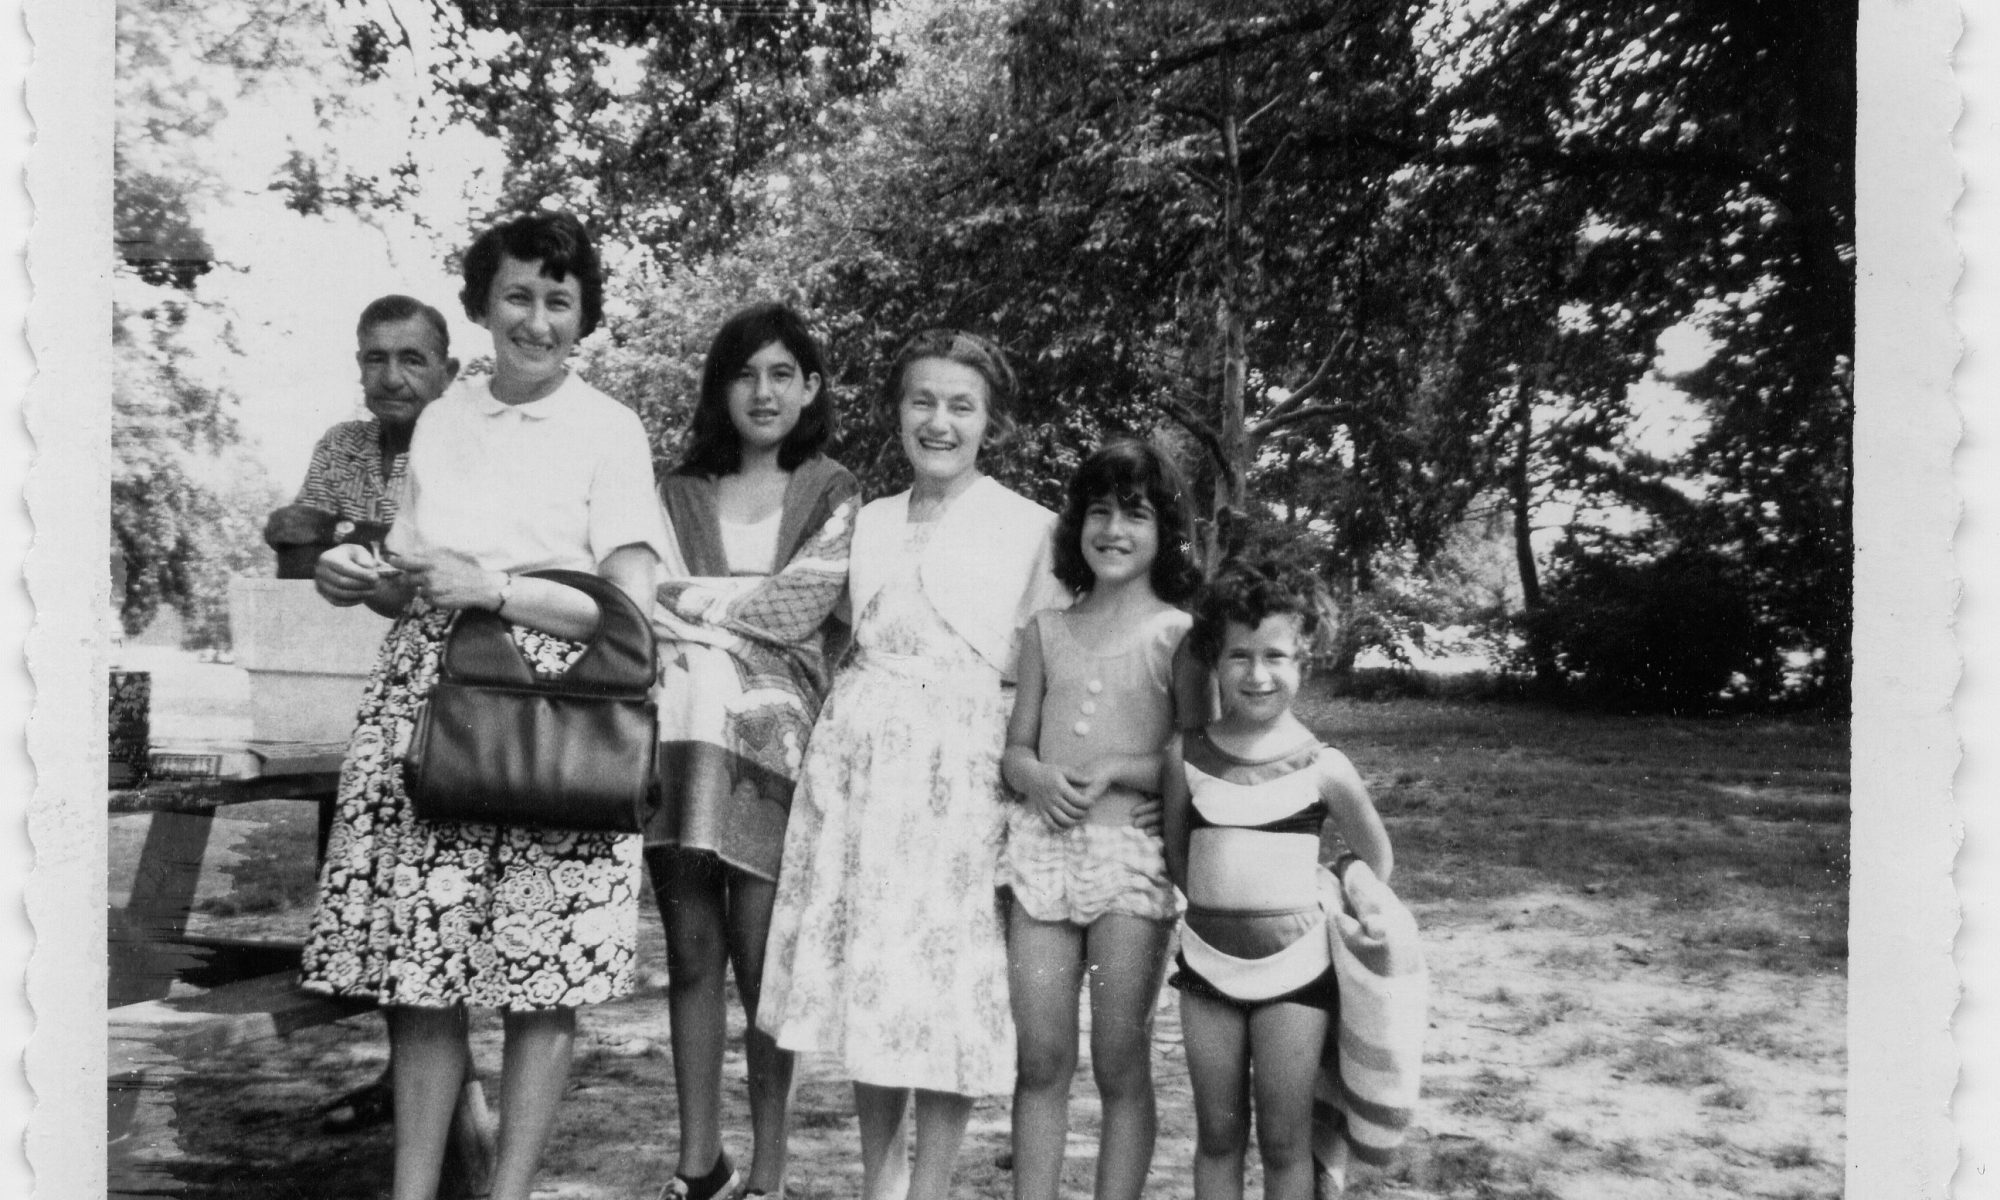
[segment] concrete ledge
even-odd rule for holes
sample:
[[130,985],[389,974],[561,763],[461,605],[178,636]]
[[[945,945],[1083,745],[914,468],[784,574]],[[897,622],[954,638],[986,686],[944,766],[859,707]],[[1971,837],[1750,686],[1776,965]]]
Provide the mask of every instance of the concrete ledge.
[[321,599],[310,581],[236,577],[230,584],[231,633],[239,662],[248,671],[253,737],[261,741],[344,742],[354,725],[357,711],[390,623],[364,607],[338,608]]

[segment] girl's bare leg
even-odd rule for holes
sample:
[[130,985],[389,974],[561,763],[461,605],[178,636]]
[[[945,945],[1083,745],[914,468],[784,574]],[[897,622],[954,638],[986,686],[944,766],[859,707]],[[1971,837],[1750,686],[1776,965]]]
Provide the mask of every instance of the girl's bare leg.
[[393,1078],[395,1143],[393,1181],[394,1200],[432,1200],[437,1188],[456,1104],[469,1068],[467,1045],[467,1014],[463,1006],[443,1009],[396,1006],[384,1009],[390,1037]]
[[882,1087],[856,1082],[854,1089],[862,1156],[863,1200],[905,1200],[910,1190],[910,1171],[905,1122],[911,1094],[908,1089]]
[[728,933],[738,990],[746,1013],[746,1052],[753,1149],[746,1190],[776,1195],[782,1191],[787,1163],[789,1118],[796,1056],[779,1048],[772,1036],[757,1027],[756,1014],[761,995],[762,969],[776,889],[775,883],[731,870],[728,880]]
[[1312,1128],[1312,1095],[1329,1018],[1323,1009],[1289,1003],[1274,1003],[1255,1010],[1249,1021],[1258,1142],[1264,1170],[1264,1193],[1268,1200],[1313,1200]]
[[915,1094],[915,1151],[908,1189],[908,1200],[948,1200],[956,1160],[972,1107],[972,1098],[961,1094],[919,1090]]
[[1197,1124],[1194,1184],[1196,1200],[1242,1200],[1250,1114],[1249,1059],[1249,1033],[1247,1015],[1231,1005],[1184,991],[1181,995],[1183,1034]]
[[[1102,1106],[1102,1122],[1095,1191],[1096,1200],[1140,1200],[1154,1153],[1157,1119],[1151,1067],[1153,1015],[1162,980],[1171,929],[1170,923],[1113,913],[1096,920],[1085,933],[1092,1012],[1092,1063]],[[1016,1149],[1017,1197],[1020,1156]]]
[[1060,1190],[1070,1092],[1077,1063],[1078,1039],[1078,991],[1083,974],[1084,931],[1066,922],[1043,922],[1032,919],[1015,906],[1007,923],[1010,1001],[1018,1036],[1017,1075],[1012,1111],[1013,1194],[1016,1200],[1055,1200]]
[[722,869],[665,847],[647,852],[648,865],[667,937],[669,1029],[677,1096],[679,1139],[676,1175],[697,1180],[716,1167],[722,1148],[719,1124],[726,1031],[725,973],[727,965]]
[[565,1089],[573,1048],[576,1019],[574,1008],[507,1012],[503,1017],[504,1041],[499,1152],[493,1180],[492,1200],[529,1200],[531,1186],[555,1123],[556,1112]]

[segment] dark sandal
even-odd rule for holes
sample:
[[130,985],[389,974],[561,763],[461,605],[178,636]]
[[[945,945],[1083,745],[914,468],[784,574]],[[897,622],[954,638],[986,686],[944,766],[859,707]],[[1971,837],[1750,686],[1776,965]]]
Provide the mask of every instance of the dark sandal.
[[661,1190],[658,1200],[735,1200],[743,1183],[742,1175],[731,1165],[725,1152],[718,1155],[717,1166],[709,1174],[724,1176],[711,1191],[696,1196],[693,1187],[706,1180],[690,1180],[675,1174]]

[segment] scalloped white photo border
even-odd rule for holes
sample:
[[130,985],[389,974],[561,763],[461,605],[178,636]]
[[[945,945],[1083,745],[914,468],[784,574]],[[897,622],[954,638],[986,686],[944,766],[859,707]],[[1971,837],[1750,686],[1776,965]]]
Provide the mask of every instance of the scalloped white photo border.
[[[1847,1195],[1872,1200],[1924,1197],[2000,1198],[2000,935],[2000,767],[2000,689],[1982,686],[2000,658],[2000,453],[2000,151],[2000,0],[1864,0],[1861,7],[1858,238],[1856,673],[1848,1042]],[[7,729],[0,746],[0,1195],[78,1199],[103,1195],[105,810],[103,796],[108,514],[112,0],[29,0],[7,4],[0,26],[6,168],[0,202],[12,262],[0,286],[8,317],[0,349],[11,405],[0,425],[0,542],[8,561],[0,576],[0,702]]]

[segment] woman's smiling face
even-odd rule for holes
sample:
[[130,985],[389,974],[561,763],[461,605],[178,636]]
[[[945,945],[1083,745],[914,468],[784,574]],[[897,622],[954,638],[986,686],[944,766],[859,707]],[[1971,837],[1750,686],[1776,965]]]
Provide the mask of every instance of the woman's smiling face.
[[973,472],[990,420],[990,397],[985,377],[972,367],[944,358],[921,358],[905,369],[898,409],[902,447],[917,474],[935,484],[949,484]]
[[488,292],[484,314],[477,322],[491,333],[494,345],[496,394],[504,390],[509,400],[537,399],[552,392],[563,378],[566,360],[579,335],[582,323],[581,286],[574,273],[558,281],[543,274],[540,260],[528,261],[504,255]]

